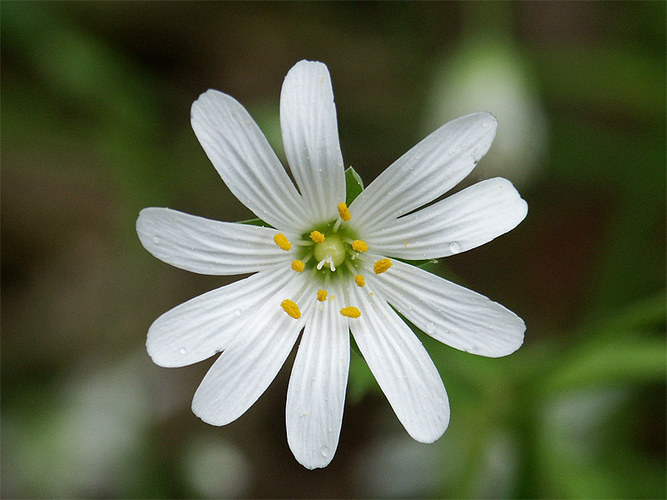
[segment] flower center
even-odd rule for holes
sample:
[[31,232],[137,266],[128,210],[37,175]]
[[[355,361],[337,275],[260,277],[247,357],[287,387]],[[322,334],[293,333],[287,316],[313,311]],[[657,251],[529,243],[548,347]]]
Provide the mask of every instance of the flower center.
[[[328,271],[334,274],[339,266],[343,268],[337,273],[354,276],[353,281],[359,287],[365,287],[365,281],[363,275],[358,273],[358,269],[362,263],[356,259],[358,254],[368,252],[369,246],[365,241],[357,239],[354,231],[347,227],[344,223],[350,221],[351,215],[345,203],[339,203],[337,207],[340,217],[309,232],[302,234],[300,240],[295,243],[296,250],[292,250],[292,244],[285,235],[279,233],[274,236],[274,242],[282,251],[291,252],[296,259],[291,262],[291,269],[299,274],[307,270],[307,275],[319,278],[325,286],[332,275]],[[296,301],[303,302],[306,298],[299,296],[292,299],[286,298],[280,304],[286,314],[295,319],[301,319],[301,311]],[[356,306],[343,306],[339,311],[341,315],[352,320],[361,317],[361,312]],[[332,301],[336,298],[323,289],[319,289],[315,297],[309,297],[321,303]],[[387,270],[391,265],[390,259],[383,259],[375,263],[374,271],[378,274]]]
[[328,263],[333,271],[345,261],[346,253],[346,249],[345,244],[342,239],[336,233],[327,235],[325,240],[315,244],[313,252],[316,261],[320,263]]

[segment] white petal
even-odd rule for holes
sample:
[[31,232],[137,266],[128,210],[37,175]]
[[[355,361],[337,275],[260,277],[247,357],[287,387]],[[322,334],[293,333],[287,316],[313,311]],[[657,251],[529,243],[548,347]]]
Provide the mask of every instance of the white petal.
[[497,123],[494,117],[488,113],[474,113],[449,122],[428,136],[398,159],[372,182],[354,201],[350,207],[354,223],[361,229],[363,234],[377,222],[405,214],[430,202],[449,190],[467,176],[477,163],[487,152],[496,133]]
[[290,168],[310,211],[311,221],[317,223],[337,217],[337,204],[345,200],[345,187],[344,166],[339,142],[335,104],[329,73],[325,65],[319,62],[301,61],[288,72],[282,88],[280,104],[280,118],[284,148]]
[[[342,421],[350,358],[349,332],[346,319],[339,313],[340,306],[337,301],[328,300],[315,303],[311,317],[307,323],[300,343],[290,379],[287,395],[286,414],[288,444],[297,460],[308,469],[324,467],[330,463],[337,448]],[[341,296],[335,289],[328,289],[330,294]]]
[[350,301],[361,310],[361,317],[349,321],[355,340],[369,367],[397,416],[407,431],[415,440],[426,443],[433,442],[443,434],[449,422],[449,404],[444,386],[437,370],[423,346],[412,331],[377,293],[370,295],[370,287],[350,287]]
[[261,219],[275,227],[301,232],[305,215],[302,199],[259,128],[247,112],[234,98],[214,90],[207,90],[192,104],[191,121],[193,129],[207,155],[229,189],[238,199]]
[[[298,275],[296,279],[268,300],[263,307],[257,309],[251,321],[245,324],[241,333],[237,335],[212,366],[197,389],[192,402],[192,410],[202,420],[213,425],[226,425],[241,416],[261,395],[276,376],[292,348],[303,325],[313,301],[304,300],[301,308],[302,316],[297,320],[287,315],[280,305],[283,299],[289,298],[302,305],[297,298],[304,289],[302,276]],[[315,296],[315,289],[307,286],[303,297]]]
[[148,208],[141,211],[136,224],[137,233],[144,247],[157,258],[176,267],[201,274],[214,275],[226,275],[250,273],[269,268],[281,263],[289,263],[289,255],[275,244],[273,238],[277,231],[269,228],[250,225],[215,221],[164,208]]
[[393,266],[386,272],[379,275],[368,275],[368,281],[384,295],[391,304],[404,316],[419,328],[437,340],[458,349],[475,354],[491,357],[505,356],[517,350],[523,343],[525,324],[518,316],[501,305],[484,296],[448,281],[424,270],[398,261],[393,261]]
[[366,241],[376,253],[400,258],[420,260],[444,257],[471,249],[486,243],[516,227],[527,215],[527,204],[508,180],[500,178],[493,178],[477,183],[433,205],[397,219],[388,221],[364,235]]
[[254,316],[258,308],[281,290],[292,276],[293,272],[281,267],[270,271],[264,271],[194,298],[168,311],[155,320],[149,329],[147,339],[147,351],[156,364],[166,367],[180,367],[201,361],[226,348],[239,332],[243,330],[248,320]]

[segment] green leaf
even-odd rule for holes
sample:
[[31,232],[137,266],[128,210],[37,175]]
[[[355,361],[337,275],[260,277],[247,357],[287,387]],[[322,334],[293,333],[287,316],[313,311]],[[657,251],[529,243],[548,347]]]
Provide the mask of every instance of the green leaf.
[[272,228],[273,227],[264,221],[258,218],[253,218],[255,219],[250,219],[242,221],[238,221],[237,223],[257,226],[266,227]]
[[363,191],[364,187],[363,182],[361,178],[351,165],[345,172],[346,188],[346,204],[349,206],[356,197]]
[[550,374],[544,382],[545,389],[557,391],[574,389],[579,387],[608,385],[620,382],[629,383],[664,382],[665,374],[665,358],[667,354],[665,348],[664,339],[639,334],[631,341],[623,339],[615,342],[592,342],[578,349],[562,362],[557,370]]
[[349,378],[347,392],[347,398],[350,403],[355,404],[362,400],[368,393],[377,392],[379,388],[376,383],[374,378],[365,360],[359,350],[352,336],[350,336],[351,353],[349,371]]

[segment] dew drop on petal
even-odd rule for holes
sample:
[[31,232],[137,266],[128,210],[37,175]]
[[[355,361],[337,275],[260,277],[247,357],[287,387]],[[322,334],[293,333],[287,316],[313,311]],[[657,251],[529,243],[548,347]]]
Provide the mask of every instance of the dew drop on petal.
[[179,353],[182,355],[185,355],[187,351],[186,348],[182,347],[179,349]]
[[432,322],[428,322],[425,326],[425,332],[430,335],[434,333],[435,329],[435,324]]
[[156,245],[160,244],[160,240],[161,241],[159,237],[157,236],[153,236],[152,240],[155,245]]
[[327,457],[329,454],[329,450],[327,446],[321,448],[321,454],[323,457]]
[[460,252],[460,244],[457,242],[451,242],[449,245],[449,250],[454,254]]
[[242,313],[240,309],[236,309],[235,311],[235,315],[238,317],[240,317]]

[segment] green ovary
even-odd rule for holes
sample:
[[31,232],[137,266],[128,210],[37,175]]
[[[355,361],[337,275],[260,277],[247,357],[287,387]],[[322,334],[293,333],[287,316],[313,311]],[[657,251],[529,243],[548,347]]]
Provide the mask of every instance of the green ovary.
[[346,255],[346,251],[345,244],[337,234],[331,234],[326,236],[325,242],[315,244],[314,251],[314,256],[317,261],[321,261],[330,256],[334,266],[337,267],[344,262]]

